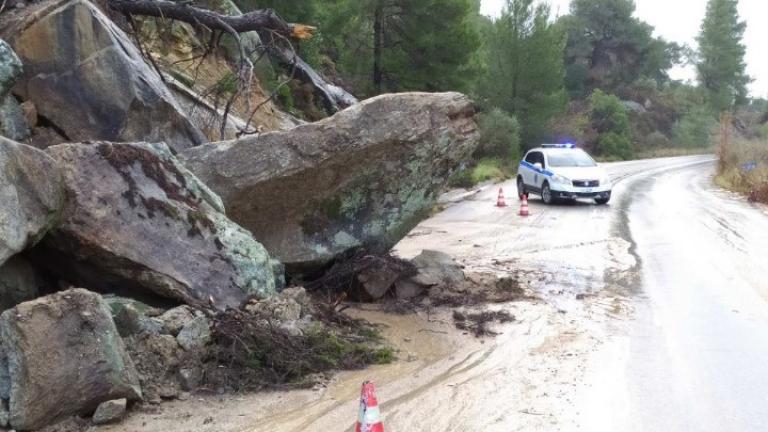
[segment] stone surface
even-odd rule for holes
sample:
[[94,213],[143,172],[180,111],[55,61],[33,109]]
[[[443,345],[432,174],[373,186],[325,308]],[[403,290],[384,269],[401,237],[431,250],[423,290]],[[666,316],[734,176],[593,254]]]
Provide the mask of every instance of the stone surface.
[[141,397],[138,376],[112,321],[109,308],[99,295],[82,289],[72,289],[24,303],[4,312],[0,317],[0,334],[6,355],[10,381],[9,403],[10,423],[13,428],[23,430],[36,429],[75,414],[88,414],[104,401],[123,398],[136,399]]
[[121,30],[93,4],[84,0],[74,0],[66,2],[43,2],[28,9],[20,20],[0,31],[13,47],[24,65],[24,72],[14,90],[24,99],[34,102],[40,114],[64,132],[70,142],[97,139],[117,141],[134,141],[165,142],[172,148],[178,150],[206,142],[205,137],[185,115],[157,73],[143,58],[128,35]]
[[2,39],[0,39],[0,100],[8,96],[18,77],[22,72],[23,69],[21,61],[8,43]]
[[359,273],[357,277],[365,294],[364,300],[374,301],[383,298],[389,291],[395,282],[400,277],[400,273],[397,269],[385,266],[366,269]]
[[127,403],[127,399],[123,398],[123,399],[112,400],[101,403],[97,408],[92,418],[92,422],[95,424],[105,424],[119,421],[123,418],[126,412]]
[[395,292],[396,298],[403,300],[411,299],[417,297],[425,292],[425,287],[422,285],[406,279],[407,280],[399,280],[395,282]]
[[275,292],[275,278],[271,261],[265,249],[246,231],[225,217],[220,199],[179,163],[162,144],[116,144],[99,142],[87,144],[63,144],[45,150],[61,165],[68,198],[60,227],[50,233],[41,246],[37,259],[68,280],[108,292],[117,289],[150,293],[194,304],[212,302],[217,307],[237,306],[249,296],[269,296]]
[[183,151],[181,157],[186,166],[222,197],[230,217],[246,228],[292,271],[317,270],[340,253],[359,246],[386,250],[419,222],[433,206],[448,177],[459,163],[467,158],[477,145],[479,136],[473,103],[465,96],[457,93],[407,93],[380,96],[360,103],[322,121],[299,126],[288,131],[267,133],[232,141],[201,146]]
[[54,160],[41,151],[29,146],[16,143],[0,136],[0,265],[13,255],[33,245],[51,228],[57,224],[63,204],[64,192],[61,179],[61,173]]
[[193,391],[197,389],[200,385],[202,381],[203,377],[203,370],[198,367],[191,367],[189,368],[181,368],[178,374],[178,378],[181,388],[186,391]]
[[465,281],[466,277],[462,268],[451,256],[439,251],[427,250],[423,250],[420,254],[410,261],[417,267],[417,275],[411,278],[411,281],[426,286],[446,285],[451,286],[460,284]]
[[131,335],[145,333],[156,334],[160,334],[164,332],[164,328],[163,324],[159,319],[145,316],[131,304],[126,304],[118,309],[117,313],[112,314],[116,326],[121,337],[126,337]]
[[178,343],[183,349],[188,351],[197,348],[203,347],[211,341],[211,332],[209,320],[205,316],[200,316],[185,324],[176,338]]
[[18,142],[25,142],[31,137],[31,133],[27,125],[24,113],[20,105],[12,95],[9,95],[4,98],[0,98],[0,135]]
[[187,323],[193,320],[196,316],[193,309],[186,305],[182,305],[167,311],[158,317],[158,319],[162,324],[165,333],[176,336]]
[[20,303],[31,300],[37,297],[42,282],[29,262],[18,256],[14,256],[0,266],[0,312],[13,307]]

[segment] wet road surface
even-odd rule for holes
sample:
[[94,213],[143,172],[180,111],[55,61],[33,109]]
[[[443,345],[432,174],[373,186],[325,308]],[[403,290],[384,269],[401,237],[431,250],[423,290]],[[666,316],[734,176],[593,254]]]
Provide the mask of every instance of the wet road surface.
[[582,392],[582,405],[578,417],[581,431],[768,431],[768,216],[765,207],[748,205],[743,199],[718,190],[711,184],[714,164],[709,163],[662,171],[652,176],[642,175],[627,182],[627,193],[633,195],[627,206],[629,229],[641,271],[632,322],[614,331],[606,349],[593,363],[593,371],[587,381],[592,387]]
[[394,250],[407,258],[429,248],[449,253],[466,266],[466,272],[512,276],[543,300],[494,305],[516,315],[516,322],[495,327],[500,335],[479,340],[454,329],[449,310],[420,311],[410,315],[383,314],[372,305],[355,308],[353,314],[384,325],[384,335],[400,352],[398,361],[392,364],[339,373],[329,385],[313,389],[172,402],[164,412],[134,415],[120,425],[98,429],[106,432],[153,431],[345,432],[354,430],[361,381],[371,379],[375,384],[387,432],[634,431],[653,432],[768,431],[768,220],[767,210],[717,188],[712,184],[713,157],[695,156],[609,164],[605,166],[616,183],[613,200],[607,207],[584,202],[546,207],[537,197],[530,201],[531,217],[518,217],[514,181],[503,184],[510,207],[496,208],[497,185],[463,196],[413,230]]

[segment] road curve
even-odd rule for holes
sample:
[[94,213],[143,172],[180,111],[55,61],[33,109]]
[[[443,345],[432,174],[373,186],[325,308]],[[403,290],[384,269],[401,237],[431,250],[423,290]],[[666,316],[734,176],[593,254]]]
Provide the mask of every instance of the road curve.
[[768,431],[768,214],[765,207],[750,204],[715,187],[712,182],[714,163],[696,163],[628,177],[623,186],[625,221],[640,268],[633,318],[627,325],[615,327],[609,342],[593,362],[586,387],[581,391],[575,423],[580,431]]

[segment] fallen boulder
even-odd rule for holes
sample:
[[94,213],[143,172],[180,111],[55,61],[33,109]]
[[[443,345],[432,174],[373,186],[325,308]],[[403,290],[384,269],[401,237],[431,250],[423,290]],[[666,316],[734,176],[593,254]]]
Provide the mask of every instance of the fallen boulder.
[[51,147],[46,150],[61,165],[67,196],[61,225],[47,236],[36,255],[37,259],[65,279],[99,290],[113,292],[117,289],[141,291],[193,304],[210,303],[219,308],[235,307],[250,296],[267,297],[275,292],[274,263],[261,245],[248,232],[226,218],[220,199],[180,164],[165,145],[161,144],[96,142],[88,144],[67,144]]
[[9,94],[18,77],[22,72],[22,64],[20,60],[9,44],[0,38],[0,99],[2,99]]
[[8,397],[10,424],[13,428],[24,430],[37,429],[71,415],[91,413],[104,401],[123,398],[134,400],[142,397],[138,377],[130,358],[125,353],[123,343],[112,321],[109,308],[99,295],[82,289],[71,289],[18,305],[0,315],[0,333],[3,349],[7,358],[7,375],[10,382]]
[[0,265],[13,255],[33,245],[51,228],[57,224],[62,207],[64,196],[60,172],[54,160],[41,151],[29,146],[0,137]]
[[122,399],[107,401],[100,404],[97,408],[92,418],[93,424],[105,424],[119,421],[124,417],[127,405],[127,400],[124,398]]
[[24,65],[24,74],[14,89],[23,99],[33,101],[41,115],[63,132],[70,141],[100,140],[166,142],[171,148],[178,150],[207,142],[202,133],[186,116],[156,71],[149,66],[129,37],[94,5],[86,0],[46,1],[30,5],[20,17],[0,31],[13,47]]
[[466,279],[462,266],[455,261],[451,256],[443,252],[431,250],[424,250],[410,262],[417,268],[417,274],[410,279],[419,285],[430,286],[442,285],[449,286],[455,286],[463,283]]
[[319,269],[341,253],[360,246],[386,251],[428,214],[454,168],[475,149],[479,138],[473,103],[466,96],[456,93],[406,93],[380,96],[362,102],[320,122],[302,125],[288,131],[267,133],[227,142],[205,145],[183,151],[180,157],[190,170],[222,197],[231,218],[244,226],[293,272],[306,272]]
[[182,348],[187,351],[203,347],[211,341],[211,325],[209,319],[203,316],[199,316],[185,324],[176,337],[177,341]]
[[14,256],[6,262],[0,266],[0,312],[11,308],[20,303],[27,301],[32,300],[38,296],[40,286],[42,282],[28,261],[18,256]]
[[18,141],[26,140],[30,135],[22,110],[17,101],[10,92],[18,77],[22,72],[22,65],[20,60],[11,48],[4,40],[0,39],[0,135]]

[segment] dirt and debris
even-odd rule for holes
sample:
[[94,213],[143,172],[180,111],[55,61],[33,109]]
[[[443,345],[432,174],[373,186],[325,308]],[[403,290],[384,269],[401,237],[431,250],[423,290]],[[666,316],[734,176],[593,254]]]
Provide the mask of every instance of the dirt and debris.
[[498,335],[498,333],[490,329],[489,325],[495,323],[510,323],[516,320],[515,316],[504,310],[496,311],[491,311],[487,310],[476,312],[464,312],[457,309],[453,311],[453,320],[457,329],[469,331],[477,337],[490,336]]
[[444,306],[451,307],[474,306],[492,303],[502,303],[526,300],[538,300],[535,296],[528,295],[518,277],[500,277],[495,274],[475,273],[468,276],[464,283],[454,286],[439,286],[431,288],[427,299],[432,306]]
[[384,297],[397,280],[417,275],[417,270],[413,263],[387,253],[377,253],[363,249],[356,249],[337,260],[321,277],[305,285],[308,290],[323,292],[329,294],[337,294],[345,293],[352,299],[365,301],[378,300]]

